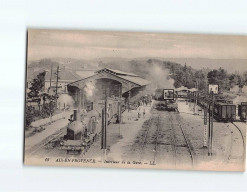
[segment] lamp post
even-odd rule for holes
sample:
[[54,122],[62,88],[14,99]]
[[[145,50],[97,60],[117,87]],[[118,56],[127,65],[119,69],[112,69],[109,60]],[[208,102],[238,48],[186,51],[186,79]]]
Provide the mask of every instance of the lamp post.
[[107,100],[108,96],[107,91],[107,85],[105,85],[104,87],[103,85],[104,91],[104,108],[102,110],[102,132],[101,136],[102,134],[101,141],[101,148],[103,151],[103,160],[107,159],[106,158],[107,142],[106,144],[107,140],[107,134],[106,136],[107,132]]
[[119,123],[119,137],[121,137],[121,129],[122,115],[121,105],[122,93],[122,87],[120,83],[119,85],[117,85],[119,92],[118,90],[119,94],[119,98],[118,109],[118,114],[117,123]]
[[58,96],[57,92],[58,88],[58,85],[59,73],[61,70],[60,71],[59,66],[57,66],[57,69],[55,75],[56,73],[56,85],[55,98],[55,102],[56,104],[55,105],[57,106],[57,102]]

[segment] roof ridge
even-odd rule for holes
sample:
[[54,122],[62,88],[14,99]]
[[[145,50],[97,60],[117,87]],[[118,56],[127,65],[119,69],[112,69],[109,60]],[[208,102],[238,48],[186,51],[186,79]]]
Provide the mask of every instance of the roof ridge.
[[140,77],[140,76],[133,73],[127,72],[120,70],[109,68],[105,68],[107,67],[100,69],[95,72],[98,72],[106,69],[113,72],[118,75],[123,75],[135,77]]
[[76,77],[76,79],[79,79],[77,80],[81,79],[81,75],[80,77],[77,73],[76,75],[76,72],[75,72],[68,70],[72,75]]

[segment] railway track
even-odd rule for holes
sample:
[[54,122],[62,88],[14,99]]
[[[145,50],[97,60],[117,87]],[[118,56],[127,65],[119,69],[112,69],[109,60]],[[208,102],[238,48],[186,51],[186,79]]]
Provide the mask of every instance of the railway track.
[[28,155],[32,155],[36,153],[38,151],[44,148],[48,143],[53,141],[59,137],[66,132],[66,127],[64,127],[48,137],[40,143],[34,146],[28,151],[26,152]]
[[[189,140],[186,135],[181,125],[180,119],[179,119],[177,115],[176,115],[175,119],[176,119],[178,126],[183,136],[186,146],[188,150],[191,162],[192,168],[194,165],[194,151],[191,145]],[[172,122],[173,119],[171,119],[171,123],[173,128],[173,131],[175,131],[174,124]],[[174,147],[175,145],[175,156],[177,153],[177,146],[175,143]],[[175,141],[176,143],[176,139],[175,137]],[[171,118],[171,115],[170,116]]]
[[[150,143],[149,142],[151,138],[151,141],[153,154],[152,161],[153,164],[157,164],[158,157],[160,145],[164,146],[168,146],[168,151],[171,146],[170,151],[170,155],[173,155],[173,162],[176,167],[177,163],[177,160],[183,156],[182,150],[179,150],[181,154],[182,154],[181,156],[177,156],[179,147],[185,147],[188,152],[185,153],[186,156],[189,156],[188,162],[190,163],[191,161],[191,166],[195,165],[194,164],[194,154],[193,149],[181,125],[181,123],[177,116],[175,118],[168,112],[167,116],[162,115],[163,111],[162,113],[154,113],[153,115],[148,122],[147,126],[146,126],[145,130],[141,144],[141,160],[145,160],[142,158],[144,158],[145,146]],[[164,142],[164,135],[170,135],[170,139]],[[163,121],[166,117],[171,122],[165,123]],[[181,146],[177,145],[179,141],[182,142]],[[165,160],[165,155],[164,158],[159,160]],[[170,124],[167,126],[163,126],[166,124]],[[176,128],[175,125],[179,125]],[[164,119],[161,117],[165,117]],[[178,133],[178,135],[175,134]],[[173,123],[175,122],[176,124]],[[150,149],[150,144],[149,147]]]
[[175,129],[174,125],[172,121],[172,117],[169,113],[169,116],[170,126],[172,131],[172,135],[171,144],[172,142],[171,146],[172,144],[172,149],[174,152],[174,158],[173,156],[174,160],[175,167],[177,167],[177,163],[176,159],[177,153],[176,141],[174,140],[176,140]]
[[226,123],[225,125],[228,129],[230,132],[231,139],[229,140],[231,141],[230,145],[229,152],[226,156],[227,156],[226,161],[225,159],[226,162],[230,160],[231,153],[232,149],[232,145],[233,141],[232,142],[233,137],[232,139],[232,134],[230,129],[228,125],[227,127]]
[[144,148],[147,142],[147,136],[150,129],[153,123],[154,117],[151,117],[148,122],[147,128],[146,129],[144,135],[143,141],[141,145],[141,155],[140,156],[141,160],[143,160],[144,150]]
[[245,153],[245,141],[243,133],[239,127],[233,122],[231,122],[237,129],[239,132],[241,136],[244,150],[244,155]]
[[160,122],[160,115],[158,115],[157,127],[156,131],[155,135],[156,133],[155,141],[154,156],[154,160],[153,161],[155,165],[156,163],[156,158],[158,150],[158,145],[159,141],[158,143],[158,138],[160,134],[161,127]]
[[230,123],[234,125],[233,126],[237,129],[240,134],[242,141],[243,151],[241,160],[242,159],[243,160],[245,156],[245,143],[244,136],[240,128],[233,122]]
[[233,132],[229,127],[229,125],[225,124],[225,126],[229,129],[231,137],[231,141],[230,145],[229,152],[227,155],[226,161],[229,162],[231,161],[229,160],[238,159],[244,160],[245,158],[245,141],[243,133],[239,127],[233,122],[229,123],[232,124],[233,127],[235,127],[235,130],[236,128],[241,138],[242,145],[243,147],[243,151],[241,157],[234,157],[233,151],[232,147],[233,149],[233,142],[234,144],[233,138],[234,140],[233,136]]
[[[149,119],[148,124],[144,133],[143,142],[142,140],[141,149],[141,153],[140,158],[141,162],[143,159],[145,148],[145,147],[147,143],[148,133],[149,135],[150,129],[154,126],[152,125],[156,125],[155,137],[154,142],[151,142],[155,145],[154,146],[153,152],[154,150],[153,163],[155,164],[158,151],[159,142],[160,128],[161,130],[160,119],[160,114],[153,114],[153,116]],[[158,122],[157,123],[157,124],[154,123]]]

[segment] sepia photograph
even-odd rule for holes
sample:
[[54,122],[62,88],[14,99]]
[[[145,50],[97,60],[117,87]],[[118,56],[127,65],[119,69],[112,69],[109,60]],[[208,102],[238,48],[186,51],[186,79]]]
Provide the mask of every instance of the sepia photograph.
[[246,151],[247,80],[247,36],[200,34],[184,34],[140,32],[95,31],[32,29],[27,30],[27,50],[25,97],[24,156],[24,165],[66,166],[159,169],[221,171],[245,171]]

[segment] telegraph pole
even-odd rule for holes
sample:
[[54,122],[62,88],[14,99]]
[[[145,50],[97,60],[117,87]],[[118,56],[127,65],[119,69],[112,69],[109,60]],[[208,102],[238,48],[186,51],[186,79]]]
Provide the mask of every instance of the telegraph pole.
[[103,158],[105,161],[106,157],[107,141],[106,136],[107,130],[106,132],[107,124],[107,96],[106,85],[105,88],[105,97],[104,108],[102,110],[102,133],[101,148],[103,151]]
[[213,118],[214,114],[214,94],[212,90],[211,95],[212,101],[212,105],[211,120],[211,125],[210,123],[211,127],[210,129],[211,131],[210,136],[211,134],[210,144],[211,142],[210,147],[210,154],[212,157],[212,152],[213,138],[213,124],[214,116]]
[[[53,72],[52,74],[53,66],[51,63],[50,79],[50,86],[48,90],[48,94],[50,94],[52,80],[52,76]],[[52,122],[52,118],[51,105],[52,101],[51,103],[51,97],[50,99],[49,105],[50,115],[50,122]]]
[[194,93],[194,108],[193,109],[195,115],[196,112],[197,98],[198,98],[197,96],[198,94],[198,82],[196,78],[196,82],[195,85],[196,91]]
[[122,116],[121,105],[121,101],[122,97],[121,99],[122,95],[121,84],[119,84],[119,102],[118,109],[119,109],[118,113],[119,111],[118,116],[119,130],[119,138],[121,135],[121,128]]
[[82,106],[82,99],[81,94],[81,90],[80,87],[78,91],[79,95],[78,93],[79,98],[78,96],[79,104],[79,109],[81,112]]
[[199,89],[198,80],[196,78],[196,91],[197,89],[196,94],[196,104],[197,106],[198,98],[198,93]]
[[208,104],[206,104],[206,108],[204,108],[204,137],[203,148],[207,148],[208,144],[208,137],[207,124],[208,118],[207,120],[208,110]]
[[57,67],[56,76],[57,76],[56,79],[56,91],[55,94],[57,98],[57,94],[58,84],[59,73],[58,75],[59,71],[59,66]]
[[56,86],[55,97],[56,101],[54,102],[56,102],[55,106],[57,107],[57,101],[58,97],[57,93],[58,89],[58,85],[59,73],[60,69],[59,71],[59,66],[57,66],[56,77],[57,75],[56,80]]
[[208,139],[208,156],[212,156],[212,150],[213,134],[213,119],[214,113],[213,115],[214,109],[214,94],[212,90],[209,95],[209,102],[210,100],[209,107],[209,120],[208,127],[209,131],[208,129],[209,134]]
[[51,67],[50,78],[50,87],[48,93],[50,92],[51,88],[52,79],[52,75],[53,65],[51,63]]
[[131,93],[130,88],[130,84],[128,84],[129,91],[128,94],[129,94],[128,97],[128,113],[130,110],[130,99]]

